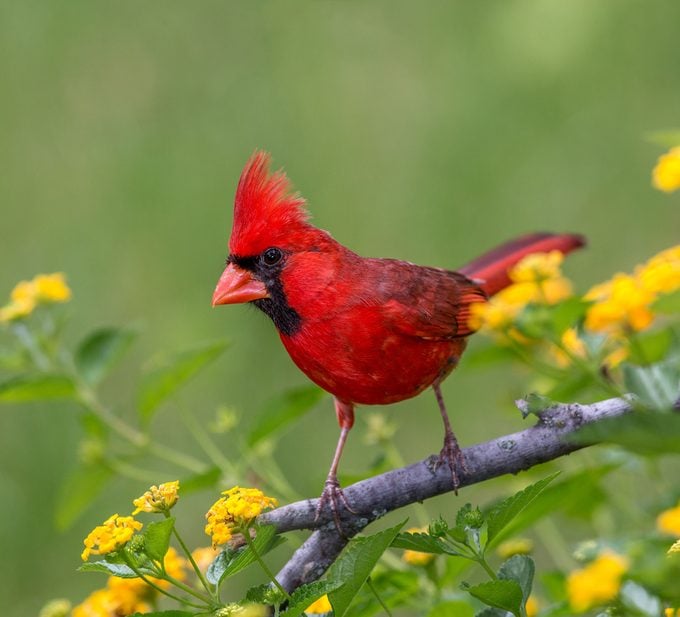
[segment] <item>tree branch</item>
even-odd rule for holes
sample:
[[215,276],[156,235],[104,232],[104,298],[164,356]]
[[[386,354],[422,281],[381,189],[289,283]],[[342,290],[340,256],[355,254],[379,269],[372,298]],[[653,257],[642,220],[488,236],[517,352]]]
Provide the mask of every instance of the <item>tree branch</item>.
[[[438,457],[433,455],[420,462],[361,481],[344,489],[344,493],[355,514],[343,509],[340,515],[344,537],[337,531],[329,507],[315,520],[317,499],[304,500],[278,508],[259,517],[260,524],[274,524],[279,532],[301,529],[317,529],[294,554],[277,575],[277,580],[290,592],[301,585],[318,579],[335,560],[349,539],[375,520],[394,510],[453,490],[452,475],[447,465],[438,465]],[[572,404],[556,405],[543,411],[535,425],[522,431],[463,449],[467,469],[459,471],[459,488],[506,474],[514,474],[580,449],[585,446],[564,439],[583,426],[603,419],[619,416],[631,410],[631,401],[625,398],[615,398],[588,405]],[[518,407],[525,412],[525,401],[517,401]]]

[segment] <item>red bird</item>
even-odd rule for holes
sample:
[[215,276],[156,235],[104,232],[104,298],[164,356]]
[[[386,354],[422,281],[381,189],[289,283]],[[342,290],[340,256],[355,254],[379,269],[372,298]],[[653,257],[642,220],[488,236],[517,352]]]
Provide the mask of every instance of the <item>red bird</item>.
[[566,253],[584,244],[581,235],[536,233],[511,241],[489,252],[456,272],[420,266],[396,259],[363,258],[334,240],[329,233],[310,225],[303,197],[291,193],[289,181],[283,172],[269,173],[269,154],[257,151],[245,165],[236,191],[233,224],[226,267],[217,284],[212,301],[214,305],[251,302],[271,318],[292,360],[311,380],[333,395],[341,433],[317,512],[329,501],[337,523],[337,501],[340,497],[348,508],[337,479],[337,468],[344,444],[353,424],[355,405],[384,405],[411,398],[431,386],[434,390],[445,427],[444,446],[439,457],[451,467],[454,488],[458,488],[457,466],[463,464],[462,453],[452,432],[439,385],[458,364],[472,330],[468,324],[471,304],[481,302],[510,284],[508,269],[529,253],[557,250]]

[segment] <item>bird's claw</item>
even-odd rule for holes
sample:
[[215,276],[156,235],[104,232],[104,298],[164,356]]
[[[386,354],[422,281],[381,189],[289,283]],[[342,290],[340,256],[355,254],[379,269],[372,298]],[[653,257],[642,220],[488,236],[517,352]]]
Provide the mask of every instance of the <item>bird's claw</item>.
[[342,507],[354,515],[356,512],[350,505],[337,479],[338,478],[330,478],[326,480],[321,496],[318,501],[315,514],[315,521],[318,521],[321,514],[328,504],[330,508],[336,528],[341,535],[345,536],[342,527],[340,517],[339,501],[342,502]]
[[459,472],[467,472],[467,467],[464,455],[456,439],[453,435],[446,435],[443,447],[440,452],[438,461],[435,465],[435,469],[444,463],[448,464],[451,473],[454,492],[457,496],[460,485]]

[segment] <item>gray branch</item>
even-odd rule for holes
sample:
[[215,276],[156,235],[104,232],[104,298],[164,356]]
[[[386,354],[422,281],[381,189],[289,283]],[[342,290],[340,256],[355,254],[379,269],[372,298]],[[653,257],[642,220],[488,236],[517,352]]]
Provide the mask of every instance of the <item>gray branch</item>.
[[[341,520],[344,536],[338,533],[329,508],[315,521],[316,499],[309,499],[284,506],[260,516],[259,523],[275,525],[280,533],[300,529],[317,529],[298,550],[276,576],[279,582],[289,591],[319,578],[335,560],[349,539],[375,520],[391,511],[453,490],[452,475],[447,465],[438,465],[438,457],[433,455],[420,462],[373,477],[344,488],[344,494],[355,513],[342,509]],[[631,401],[624,398],[615,398],[588,405],[572,404],[558,405],[543,411],[536,425],[522,431],[463,449],[467,469],[459,470],[459,488],[474,484],[506,474],[515,474],[538,464],[552,460],[584,447],[565,438],[583,426],[604,419],[622,415],[631,410]],[[518,401],[521,410],[525,401]]]

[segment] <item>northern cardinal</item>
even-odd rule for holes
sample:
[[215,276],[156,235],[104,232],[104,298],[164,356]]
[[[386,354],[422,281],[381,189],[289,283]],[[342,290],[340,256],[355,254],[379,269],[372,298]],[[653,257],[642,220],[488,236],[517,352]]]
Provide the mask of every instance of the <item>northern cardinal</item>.
[[236,190],[233,222],[227,265],[216,286],[212,300],[213,305],[251,302],[271,318],[285,347],[295,364],[315,383],[332,394],[341,432],[316,515],[329,502],[337,525],[339,497],[350,511],[336,477],[342,450],[354,420],[354,405],[388,404],[414,397],[428,387],[433,387],[445,427],[445,440],[439,459],[450,464],[454,489],[458,488],[457,465],[464,465],[462,454],[451,428],[439,385],[458,364],[472,330],[468,324],[471,304],[481,302],[510,284],[508,269],[529,253],[557,250],[567,253],[584,244],[580,235],[539,233],[518,238],[491,251],[454,272],[391,259],[361,257],[309,223],[304,198],[291,192],[289,181],[283,171],[269,173],[269,154],[257,150],[245,165]]

